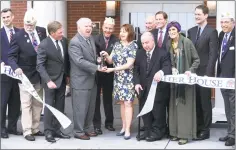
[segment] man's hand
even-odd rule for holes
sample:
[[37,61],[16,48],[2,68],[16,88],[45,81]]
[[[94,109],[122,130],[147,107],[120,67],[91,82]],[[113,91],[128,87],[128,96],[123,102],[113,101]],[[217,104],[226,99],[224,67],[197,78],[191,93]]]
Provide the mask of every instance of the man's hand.
[[178,75],[179,73],[177,69],[176,68],[172,68],[172,75]]
[[49,81],[47,84],[47,85],[49,89],[53,89],[57,88],[56,84],[52,81]]
[[5,66],[5,63],[3,62],[1,62],[1,66]]
[[135,90],[138,94],[139,96],[140,90],[143,90],[142,86],[140,84],[136,84],[138,85],[135,85]]
[[186,75],[189,77],[191,74],[191,72],[190,71],[186,71],[185,74]]
[[103,72],[105,72],[107,69],[107,67],[104,67],[100,68],[99,66],[98,71]]
[[107,68],[105,72],[108,73],[116,71],[115,70],[115,68]]
[[105,51],[101,51],[100,54],[101,58],[103,55],[105,58],[109,56],[109,54]]
[[16,74],[18,75],[22,75],[23,73],[22,69],[21,68],[17,68],[15,71]]
[[154,81],[160,82],[163,75],[163,72],[162,71],[158,71],[154,76]]

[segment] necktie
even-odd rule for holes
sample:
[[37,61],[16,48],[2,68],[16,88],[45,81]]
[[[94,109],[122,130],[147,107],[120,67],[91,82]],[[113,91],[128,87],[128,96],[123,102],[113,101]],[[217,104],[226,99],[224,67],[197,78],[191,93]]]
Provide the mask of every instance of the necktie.
[[150,52],[148,52],[146,53],[147,57],[147,65],[146,72],[148,73],[150,63],[151,59],[151,55]]
[[86,38],[86,41],[91,49],[92,47],[89,37],[87,40]]
[[[221,56],[223,56],[224,55],[226,51],[227,39],[228,34],[226,33],[224,37],[223,41],[222,45],[223,43],[222,48],[222,49]],[[223,57],[221,57],[221,58],[222,58]]]
[[58,40],[54,41],[56,42],[56,47],[60,54],[63,59],[63,55],[60,47],[58,43]]
[[201,28],[199,26],[197,33],[196,39],[195,43],[196,43],[200,36]]
[[13,36],[13,29],[8,30],[10,31],[10,39],[9,44],[12,40]]
[[34,32],[31,33],[32,40],[32,44],[35,50],[36,51],[37,51],[38,45],[38,43],[35,36],[34,37]]
[[110,39],[105,37],[104,39],[105,39],[106,48],[107,50],[109,40]]
[[160,33],[160,35],[158,41],[158,47],[161,48],[162,46],[162,35],[163,31],[161,29],[159,33]]

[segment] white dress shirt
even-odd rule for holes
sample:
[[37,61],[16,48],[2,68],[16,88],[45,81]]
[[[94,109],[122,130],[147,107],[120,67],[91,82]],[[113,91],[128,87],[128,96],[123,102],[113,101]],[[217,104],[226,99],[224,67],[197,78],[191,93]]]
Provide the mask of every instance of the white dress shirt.
[[6,32],[9,43],[10,43],[10,29],[14,30],[13,31],[13,34],[15,34],[14,28],[13,27],[11,28],[7,28],[9,27],[4,26],[4,28]]
[[162,45],[165,37],[166,31],[166,26],[162,29],[158,29],[158,39],[156,40],[158,40],[161,34],[160,31],[162,31]]
[[[62,44],[60,40],[58,40],[58,44],[61,50],[62,57],[64,58],[64,53]],[[53,42],[57,50],[56,41],[53,37],[49,35],[49,36]]]
[[232,31],[228,33],[226,33],[225,33],[222,41],[221,44],[220,57],[220,61],[221,63],[222,51],[223,45],[223,41],[226,35],[227,34],[227,43],[229,39]]
[[[34,32],[34,35],[37,41],[38,45],[40,44],[40,40],[38,34],[36,30],[32,31]],[[28,32],[27,32],[29,35],[29,37],[32,43],[33,43],[31,34]]]

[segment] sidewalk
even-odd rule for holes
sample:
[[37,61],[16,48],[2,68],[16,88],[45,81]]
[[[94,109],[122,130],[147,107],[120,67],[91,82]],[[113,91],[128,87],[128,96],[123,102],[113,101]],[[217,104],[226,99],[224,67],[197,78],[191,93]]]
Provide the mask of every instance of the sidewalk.
[[[84,141],[73,138],[69,139],[57,139],[57,142],[52,144],[47,142],[44,137],[36,137],[36,141],[30,142],[26,140],[22,136],[8,135],[11,137],[8,139],[1,139],[1,149],[235,149],[232,147],[226,147],[223,142],[218,142],[218,138],[226,134],[226,128],[211,128],[211,135],[210,139],[202,141],[191,141],[185,145],[180,145],[176,142],[170,141],[165,138],[160,141],[153,142],[139,141],[136,140],[138,120],[136,118],[138,112],[137,105],[135,105],[135,110],[134,112],[135,116],[132,125],[132,138],[129,140],[124,140],[123,137],[118,137],[115,135],[121,128],[121,120],[120,116],[119,105],[114,105],[114,126],[117,130],[115,132],[111,132],[103,128],[103,134],[97,137],[93,137],[88,141]],[[65,111],[67,116],[71,119],[73,118],[71,100],[70,96],[69,98],[66,98],[66,106]],[[71,126],[62,132],[72,135],[73,137],[72,133],[73,123]],[[43,123],[41,121],[40,130],[43,131]],[[104,121],[103,107],[101,109],[102,117]],[[19,120],[18,125],[20,132],[21,130],[21,125]]]

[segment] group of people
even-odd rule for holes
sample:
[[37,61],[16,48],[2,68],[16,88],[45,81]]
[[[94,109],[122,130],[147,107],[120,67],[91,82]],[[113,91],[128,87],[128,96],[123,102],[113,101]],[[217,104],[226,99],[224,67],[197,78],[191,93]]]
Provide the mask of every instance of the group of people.
[[[70,84],[72,100],[74,131],[74,137],[83,140],[88,140],[93,137],[103,134],[101,128],[100,97],[102,92],[105,117],[105,128],[111,131],[115,131],[113,124],[113,100],[120,105],[120,109],[122,124],[122,129],[115,135],[123,136],[125,140],[131,139],[131,124],[133,116],[133,102],[137,94],[141,108],[144,106],[153,80],[158,82],[154,104],[152,111],[142,116],[144,133],[136,138],[150,142],[160,140],[167,135],[173,141],[177,141],[181,145],[186,144],[190,140],[204,140],[210,138],[210,128],[212,120],[211,89],[195,85],[173,84],[162,82],[161,78],[165,75],[187,74],[195,73],[199,76],[215,77],[215,64],[217,64],[217,76],[224,78],[235,78],[235,36],[234,17],[229,13],[223,13],[221,19],[222,30],[218,38],[218,31],[207,24],[209,10],[205,5],[200,5],[195,8],[196,26],[188,30],[187,37],[181,33],[181,24],[175,21],[168,22],[168,15],[162,11],[157,12],[154,16],[148,17],[146,21],[146,31],[135,39],[135,32],[133,26],[129,24],[121,25],[119,39],[113,34],[115,22],[113,18],[105,18],[102,28],[103,33],[92,37],[92,21],[88,18],[80,18],[77,22],[77,33],[68,43],[63,34],[63,25],[57,21],[50,22],[47,27],[48,37],[45,28],[36,26],[37,20],[32,10],[26,11],[24,19],[24,28],[20,30],[12,26],[14,15],[11,9],[2,9],[1,14],[4,26],[1,30],[2,44],[1,65],[10,65],[17,75],[25,73],[38,93],[45,89],[45,102],[64,113],[66,84]],[[2,104],[1,133],[1,138],[8,138],[8,133],[20,135],[16,128],[16,124],[20,114],[20,104],[21,106],[21,118],[23,133],[26,140],[34,141],[36,136],[44,136],[48,142],[56,142],[55,137],[69,139],[70,136],[60,131],[61,126],[58,121],[46,107],[44,111],[44,132],[39,131],[40,115],[43,107],[41,103],[37,102],[17,80],[1,75]],[[235,90],[221,89],[225,104],[225,110],[228,124],[227,135],[218,139],[225,142],[226,146],[235,145]],[[6,129],[6,108],[8,104],[8,126]]]

